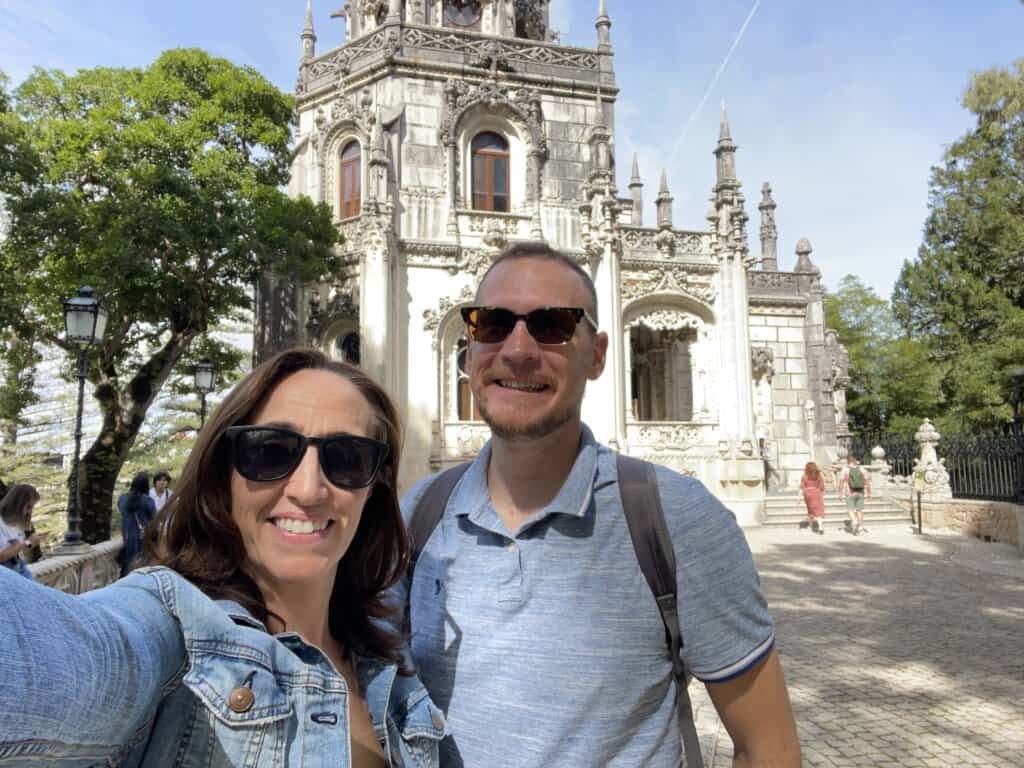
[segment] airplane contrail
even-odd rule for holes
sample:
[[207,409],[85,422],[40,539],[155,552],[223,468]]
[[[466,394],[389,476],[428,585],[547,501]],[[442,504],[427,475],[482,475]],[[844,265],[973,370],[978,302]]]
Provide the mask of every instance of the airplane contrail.
[[735,51],[742,40],[746,31],[760,7],[762,0],[755,0],[753,6],[701,100],[688,119],[681,133],[675,141],[668,165],[665,167],[671,167],[695,119],[710,97],[727,67]]

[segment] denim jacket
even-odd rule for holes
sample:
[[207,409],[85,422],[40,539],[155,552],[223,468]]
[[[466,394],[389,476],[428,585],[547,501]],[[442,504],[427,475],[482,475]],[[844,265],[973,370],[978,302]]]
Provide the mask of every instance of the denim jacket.
[[[213,768],[290,766],[344,768],[351,766],[347,685],[322,652],[293,633],[271,634],[236,603],[212,600],[185,579],[167,568],[146,568],[106,588],[75,597],[33,583],[4,568],[0,574],[0,766]],[[445,721],[418,678],[398,675],[396,665],[358,657],[354,665],[378,736],[390,766],[437,767],[438,743],[445,734]]]

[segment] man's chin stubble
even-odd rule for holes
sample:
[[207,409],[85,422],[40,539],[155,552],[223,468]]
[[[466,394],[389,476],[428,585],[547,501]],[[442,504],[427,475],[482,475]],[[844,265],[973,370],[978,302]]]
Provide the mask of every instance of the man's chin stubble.
[[578,416],[578,410],[570,409],[560,412],[555,412],[536,422],[524,424],[503,424],[493,419],[484,406],[480,403],[479,408],[481,417],[490,428],[494,436],[509,442],[527,442],[543,438],[553,433]]

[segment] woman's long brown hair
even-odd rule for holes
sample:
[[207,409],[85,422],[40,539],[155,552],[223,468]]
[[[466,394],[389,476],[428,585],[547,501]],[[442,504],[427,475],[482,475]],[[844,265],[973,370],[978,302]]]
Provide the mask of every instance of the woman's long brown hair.
[[817,480],[820,476],[820,470],[815,462],[807,462],[805,466],[805,474],[809,479],[813,480]]
[[397,496],[397,480],[402,447],[396,407],[381,387],[356,366],[332,360],[316,349],[289,349],[269,359],[241,380],[222,402],[201,431],[171,498],[145,532],[145,552],[148,565],[163,565],[175,570],[212,598],[234,600],[265,624],[271,618],[260,590],[243,569],[246,553],[240,531],[232,519],[230,485],[233,468],[225,432],[231,426],[247,424],[282,380],[301,370],[322,370],[334,373],[353,383],[369,403],[376,417],[374,437],[387,443],[389,452],[368,497],[354,538],[338,567],[329,607],[329,625],[332,635],[348,650],[401,664],[400,635],[387,631],[377,619],[390,618],[397,610],[385,604],[383,593],[403,576],[409,559],[409,543]]
[[15,525],[24,530],[28,525],[29,521],[25,512],[27,505],[39,501],[40,495],[34,486],[27,484],[19,484],[12,487],[0,502],[0,517],[5,523]]

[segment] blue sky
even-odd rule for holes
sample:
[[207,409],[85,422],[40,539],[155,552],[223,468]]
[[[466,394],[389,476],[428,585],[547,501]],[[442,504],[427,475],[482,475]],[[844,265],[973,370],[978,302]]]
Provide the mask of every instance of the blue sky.
[[[887,297],[905,259],[915,257],[926,215],[929,168],[940,161],[944,147],[971,127],[971,118],[959,103],[970,74],[1024,57],[1024,6],[1017,0],[762,0],[717,84],[683,136],[683,132],[756,3],[751,0],[608,0],[619,85],[616,144],[621,192],[626,193],[632,152],[639,153],[650,222],[660,169],[666,164],[679,227],[702,228],[714,174],[713,156],[721,101],[727,102],[751,219],[751,247],[756,249],[761,184],[770,180],[778,203],[780,267],[792,268],[796,240],[808,236],[829,288],[847,273],[855,273]],[[172,2],[105,0],[0,0],[0,66],[18,83],[36,66],[69,70],[100,65],[145,65],[166,48],[192,45],[255,67],[280,87],[291,90],[295,80],[305,0],[179,0]],[[597,0],[552,0],[552,17],[566,44],[594,46]],[[341,43],[341,25],[328,17],[344,0],[313,0],[320,52]]]

